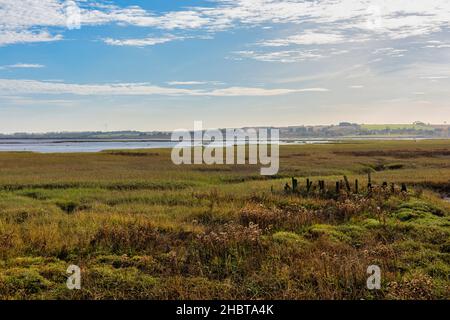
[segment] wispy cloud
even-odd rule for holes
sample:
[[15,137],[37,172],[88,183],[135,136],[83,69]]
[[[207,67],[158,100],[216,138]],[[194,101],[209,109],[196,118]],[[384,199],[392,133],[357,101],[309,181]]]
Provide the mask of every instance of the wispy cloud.
[[316,60],[346,53],[349,51],[345,50],[340,50],[333,48],[328,48],[326,49],[298,49],[271,51],[265,51],[246,50],[234,52],[237,57],[241,59],[243,58],[252,59],[259,61],[270,62],[293,63],[293,62],[306,61]]
[[33,106],[38,105],[54,105],[65,106],[74,105],[75,101],[74,100],[64,99],[40,99],[35,97],[31,98],[32,97],[14,96],[0,96],[0,98],[6,101],[8,105],[29,105]]
[[257,88],[235,87],[228,88],[222,89],[217,89],[212,91],[206,95],[217,96],[270,96],[283,95],[293,93],[318,92],[328,92],[329,90],[325,88],[315,88],[293,89],[269,89]]
[[449,79],[449,76],[444,76],[439,75],[435,76],[424,76],[420,77],[420,79],[436,81],[437,80],[442,80]]
[[387,48],[380,48],[373,51],[372,54],[377,55],[382,55],[396,58],[403,57],[408,50],[406,49],[398,49],[390,47],[385,47]]
[[345,41],[345,37],[341,34],[335,33],[325,33],[312,30],[308,30],[300,34],[294,35],[288,37],[277,39],[268,40],[260,42],[261,46],[275,47],[286,46],[294,44],[299,45],[313,45],[332,44],[341,43]]
[[137,38],[133,39],[117,39],[107,38],[103,40],[106,44],[114,46],[131,46],[140,47],[151,46],[159,44],[161,44],[169,42],[176,40],[182,40],[185,38],[171,35],[166,35],[168,36],[160,37]]
[[[124,26],[128,25],[166,30],[197,30],[201,29],[213,32],[244,26],[260,26],[266,24],[276,24],[281,25],[306,23],[313,24],[319,31],[314,35],[305,34],[284,39],[269,41],[268,45],[283,45],[287,42],[306,44],[335,43],[349,38],[349,30],[378,39],[399,39],[430,34],[444,30],[450,26],[450,2],[446,0],[413,1],[397,0],[382,1],[368,0],[344,0],[340,1],[322,0],[312,1],[290,0],[217,0],[208,5],[194,6],[174,11],[155,13],[137,6],[122,7],[100,0],[95,2],[81,1],[77,2],[80,7],[80,21],[82,25],[102,25],[115,23]],[[47,28],[67,28],[68,16],[63,2],[58,0],[0,0],[0,45],[29,42],[62,40],[61,29],[53,34],[48,33]],[[323,29],[334,30],[334,33],[321,33]]]
[[31,80],[22,80],[0,79],[0,94],[8,95],[20,93],[21,94],[56,94],[91,95],[117,95],[128,96],[133,95],[140,96],[154,95],[173,96],[215,96],[219,97],[244,96],[275,96],[293,93],[312,92],[327,92],[328,90],[324,88],[307,88],[291,89],[269,88],[237,87],[232,87],[220,89],[207,90],[189,89],[174,88],[157,86],[146,83],[91,84],[73,84],[57,82],[50,82]]
[[234,53],[240,57],[252,59],[260,61],[271,62],[278,62],[289,63],[293,62],[318,59],[324,57],[316,50],[287,50],[267,52],[260,52],[249,50],[244,51],[239,51]]
[[[48,31],[39,31],[35,32],[27,30],[3,30],[0,24],[0,47],[1,46],[19,43],[29,43],[46,42],[50,42],[62,40],[63,36],[59,34],[55,35],[51,35]],[[0,9],[0,22],[1,24],[1,14],[2,14]]]
[[45,66],[41,64],[37,64],[21,63],[16,63],[18,64],[6,65],[0,67],[4,69],[16,68],[21,69],[25,69],[29,68],[31,69],[44,68]]
[[427,41],[427,45],[423,46],[423,48],[430,49],[445,49],[450,48],[450,42],[445,42],[437,40],[433,40],[431,41]]
[[206,81],[170,81],[166,83],[170,86],[193,86],[207,84],[212,82]]

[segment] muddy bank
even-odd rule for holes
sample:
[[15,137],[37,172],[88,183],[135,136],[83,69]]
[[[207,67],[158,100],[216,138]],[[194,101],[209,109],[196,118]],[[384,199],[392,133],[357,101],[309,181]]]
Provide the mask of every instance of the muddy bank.
[[431,190],[435,192],[440,194],[441,198],[445,201],[450,203],[450,182],[446,183],[441,183],[425,182],[423,183],[415,184],[414,187],[419,187]]
[[437,183],[429,182],[425,182],[423,183],[415,184],[415,186],[416,186],[432,190],[439,193],[443,195],[448,195],[446,196],[450,197],[450,182],[444,183]]

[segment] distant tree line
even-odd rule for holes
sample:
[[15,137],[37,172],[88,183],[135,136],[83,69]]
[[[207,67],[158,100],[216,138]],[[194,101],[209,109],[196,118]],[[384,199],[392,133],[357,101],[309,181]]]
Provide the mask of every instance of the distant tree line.
[[[381,125],[365,126],[354,123],[346,122],[342,122],[336,125],[298,126],[280,127],[280,139],[320,138],[347,137],[382,136],[411,136],[428,138],[441,137],[450,137],[450,132],[449,125],[427,125],[420,122],[416,122],[411,125]],[[85,132],[59,132],[37,133],[28,133],[0,134],[0,139],[129,139],[170,140],[171,136],[171,132],[157,131],[146,132],[136,131],[113,131],[109,132],[95,131],[89,131]],[[226,129],[221,129],[224,133]]]

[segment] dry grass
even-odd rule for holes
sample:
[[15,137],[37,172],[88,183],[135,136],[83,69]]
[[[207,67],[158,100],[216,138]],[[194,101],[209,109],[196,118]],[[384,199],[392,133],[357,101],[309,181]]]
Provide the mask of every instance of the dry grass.
[[[450,299],[450,204],[443,201],[437,193],[450,191],[450,141],[361,142],[328,145],[282,146],[281,151],[281,168],[277,177],[260,177],[258,166],[174,166],[170,160],[170,150],[111,151],[93,154],[56,154],[0,153],[0,299],[215,299]],[[82,267],[82,291],[70,291],[65,287],[66,269],[71,263]],[[367,266],[378,264],[382,270],[382,290],[374,291],[366,290]],[[335,182],[343,179],[347,175],[352,187],[355,179],[360,181],[360,194],[335,193]],[[299,193],[285,193],[282,188],[292,175],[299,178]],[[367,172],[371,172],[375,188],[369,196],[365,186]],[[379,187],[383,181],[397,183],[395,191]],[[326,192],[318,191],[318,179],[326,181]],[[399,184],[405,182],[409,188],[408,194],[400,193]],[[307,177],[313,180],[313,187],[308,194],[305,186]]]

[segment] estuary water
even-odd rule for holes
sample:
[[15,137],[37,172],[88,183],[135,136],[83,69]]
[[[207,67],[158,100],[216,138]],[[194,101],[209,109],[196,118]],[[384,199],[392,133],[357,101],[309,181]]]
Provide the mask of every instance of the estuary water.
[[161,148],[171,148],[176,145],[176,142],[166,141],[133,140],[72,140],[68,139],[60,140],[34,139],[0,139],[0,152],[10,151],[21,152],[55,153],[86,152],[98,152],[106,150],[127,149]]
[[[26,152],[49,153],[74,153],[97,152],[108,150],[142,149],[167,148],[174,148],[178,143],[166,140],[116,140],[110,140],[104,139],[100,140],[66,139],[0,139],[0,152]],[[332,141],[318,140],[298,140],[300,141],[280,142],[280,144],[308,144],[329,143]],[[213,143],[208,146],[218,146]],[[243,141],[237,144],[243,144]],[[194,145],[200,145],[198,142]],[[188,146],[189,144],[183,144]]]

